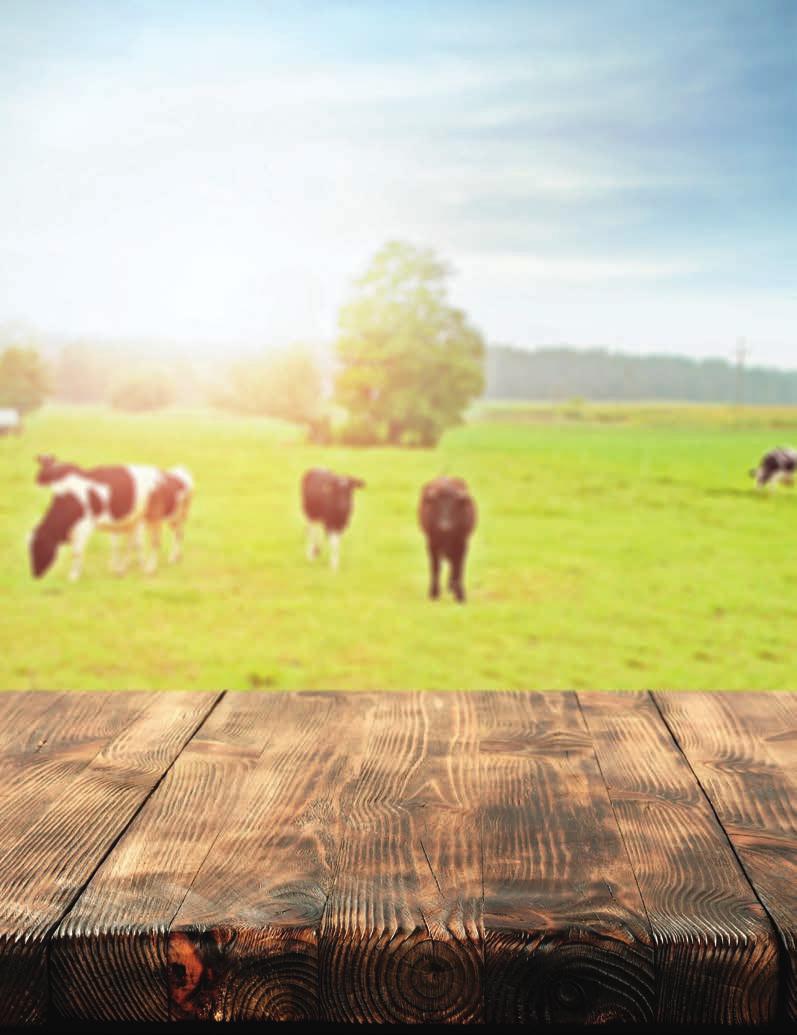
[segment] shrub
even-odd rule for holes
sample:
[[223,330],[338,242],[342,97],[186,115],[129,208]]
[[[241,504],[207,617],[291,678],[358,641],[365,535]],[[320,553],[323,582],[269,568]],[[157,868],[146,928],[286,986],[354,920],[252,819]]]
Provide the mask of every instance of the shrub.
[[174,400],[174,388],[170,381],[162,375],[152,373],[137,375],[121,382],[113,392],[111,403],[114,408],[135,413],[147,412],[162,409]]

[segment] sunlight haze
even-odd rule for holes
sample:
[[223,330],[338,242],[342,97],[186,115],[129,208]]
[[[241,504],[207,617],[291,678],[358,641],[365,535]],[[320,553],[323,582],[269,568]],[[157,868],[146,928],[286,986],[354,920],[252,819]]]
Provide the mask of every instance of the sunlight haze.
[[527,347],[557,343],[728,357],[740,335],[746,338],[755,362],[797,368],[796,80],[794,54],[797,6],[789,2],[607,3],[153,2],[0,0],[0,321],[23,320],[47,333],[234,344],[246,347],[332,339],[351,282],[386,240],[400,239],[431,247],[454,266],[453,297],[489,340]]

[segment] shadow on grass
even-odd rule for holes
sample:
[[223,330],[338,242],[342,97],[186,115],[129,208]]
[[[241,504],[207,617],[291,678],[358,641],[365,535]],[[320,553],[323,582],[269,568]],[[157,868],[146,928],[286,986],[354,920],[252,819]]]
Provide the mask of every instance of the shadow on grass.
[[745,499],[758,502],[767,502],[777,499],[782,499],[789,500],[790,504],[794,503],[795,497],[782,494],[777,495],[767,492],[759,492],[753,489],[747,488],[729,488],[709,488],[704,490],[705,494],[712,497],[724,497],[740,499]]

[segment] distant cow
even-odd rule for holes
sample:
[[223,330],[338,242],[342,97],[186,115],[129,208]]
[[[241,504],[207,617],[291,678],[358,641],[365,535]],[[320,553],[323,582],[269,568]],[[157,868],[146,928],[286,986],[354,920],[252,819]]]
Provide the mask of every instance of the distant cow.
[[[170,560],[175,563],[180,558],[184,526],[193,493],[193,479],[183,467],[164,471],[148,465],[116,465],[84,469],[74,464],[60,462],[50,455],[38,457],[39,467],[36,482],[52,490],[51,506],[32,534],[30,544],[31,569],[35,577],[40,577],[51,567],[61,544],[69,543],[72,548],[71,580],[75,580],[80,576],[86,543],[95,528],[112,532],[112,571],[121,575],[127,567],[128,556],[119,553],[117,541],[121,533],[126,534],[128,550],[135,541],[141,566],[146,572],[153,572],[157,566],[162,522],[166,521],[171,526],[174,536]],[[145,554],[144,530],[149,529],[151,548],[149,558]]]
[[439,477],[423,486],[419,506],[419,523],[426,536],[431,578],[429,596],[435,600],[439,595],[439,580],[441,560],[449,561],[449,588],[460,603],[465,601],[463,572],[468,540],[476,525],[477,515],[476,505],[468,490],[466,482],[459,478]]
[[0,408],[0,435],[11,434],[20,434],[22,429],[22,425],[20,416],[17,410],[8,408]]
[[304,474],[301,484],[301,494],[304,513],[308,521],[307,557],[312,560],[320,553],[320,526],[325,529],[330,544],[330,565],[336,571],[339,563],[339,546],[340,536],[348,524],[353,506],[353,490],[364,487],[365,483],[359,478],[337,474],[325,469],[313,468]]
[[750,470],[750,475],[755,477],[757,486],[762,487],[770,483],[775,484],[782,482],[789,485],[793,484],[795,472],[797,468],[797,451],[789,447],[776,447],[765,454],[760,461],[758,467]]

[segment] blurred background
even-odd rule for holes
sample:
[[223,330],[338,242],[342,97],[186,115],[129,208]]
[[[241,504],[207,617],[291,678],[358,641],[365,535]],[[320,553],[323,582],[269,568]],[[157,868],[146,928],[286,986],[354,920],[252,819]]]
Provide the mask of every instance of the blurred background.
[[[0,0],[0,687],[293,687],[781,688],[794,685],[797,502],[788,487],[756,492],[748,472],[772,446],[797,442],[796,5],[785,0],[670,3],[438,2],[127,2]],[[41,583],[30,576],[26,540],[50,499],[33,481],[39,452],[84,465],[137,462],[190,468],[197,486],[182,565],[115,578],[108,573],[109,535],[91,538],[81,581],[69,584],[67,550]],[[468,604],[427,600],[426,554],[416,515],[420,486],[440,473],[465,477],[480,510],[466,569]],[[363,477],[337,572],[306,560],[298,480],[313,465]]]

